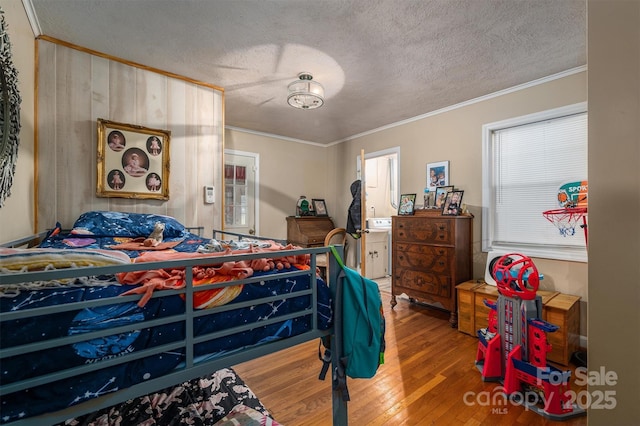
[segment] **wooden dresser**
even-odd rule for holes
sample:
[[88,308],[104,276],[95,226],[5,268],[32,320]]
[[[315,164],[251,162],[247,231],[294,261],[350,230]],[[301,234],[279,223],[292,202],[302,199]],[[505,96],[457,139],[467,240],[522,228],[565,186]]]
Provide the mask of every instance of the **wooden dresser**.
[[443,216],[440,210],[417,210],[413,216],[392,216],[392,292],[391,303],[392,309],[397,303],[396,296],[406,294],[410,300],[428,304],[451,312],[450,321],[452,327],[457,327],[456,285],[472,278],[472,252],[471,247],[473,215]]
[[335,228],[334,224],[331,218],[327,217],[303,216],[290,216],[286,218],[287,222],[287,242],[305,248],[323,246],[326,235]]

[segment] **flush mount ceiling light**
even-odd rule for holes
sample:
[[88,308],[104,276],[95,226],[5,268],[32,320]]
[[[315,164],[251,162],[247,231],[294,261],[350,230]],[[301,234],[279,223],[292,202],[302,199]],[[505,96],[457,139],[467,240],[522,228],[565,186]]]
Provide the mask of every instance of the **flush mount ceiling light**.
[[292,82],[288,85],[288,92],[289,92],[287,100],[288,104],[296,108],[303,109],[313,109],[321,107],[324,103],[324,90],[321,84],[314,81],[312,75],[307,72],[303,72],[298,75],[299,80]]

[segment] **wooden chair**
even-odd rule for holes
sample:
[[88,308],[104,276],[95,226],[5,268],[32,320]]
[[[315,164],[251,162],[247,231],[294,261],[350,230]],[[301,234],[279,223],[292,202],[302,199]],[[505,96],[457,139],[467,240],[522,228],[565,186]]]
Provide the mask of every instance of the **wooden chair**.
[[[345,228],[335,228],[326,235],[324,242],[324,246],[335,245],[345,245],[346,241],[347,234]],[[316,255],[316,266],[320,269],[320,273],[322,277],[326,279],[328,266],[328,256],[332,255],[328,253],[324,253]],[[345,246],[344,257],[346,260],[346,248]]]

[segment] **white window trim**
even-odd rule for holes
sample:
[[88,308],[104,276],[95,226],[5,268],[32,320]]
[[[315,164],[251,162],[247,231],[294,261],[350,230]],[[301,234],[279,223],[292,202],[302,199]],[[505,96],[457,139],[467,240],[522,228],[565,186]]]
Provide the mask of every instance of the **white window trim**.
[[482,201],[482,251],[487,252],[491,250],[522,252],[532,257],[547,258],[583,262],[587,262],[587,247],[571,247],[548,249],[541,248],[537,246],[510,244],[494,244],[492,239],[494,228],[494,219],[492,209],[494,195],[490,184],[491,170],[490,166],[492,133],[496,130],[555,118],[568,115],[587,112],[587,103],[583,102],[567,106],[486,124],[482,128],[482,186],[483,190]]

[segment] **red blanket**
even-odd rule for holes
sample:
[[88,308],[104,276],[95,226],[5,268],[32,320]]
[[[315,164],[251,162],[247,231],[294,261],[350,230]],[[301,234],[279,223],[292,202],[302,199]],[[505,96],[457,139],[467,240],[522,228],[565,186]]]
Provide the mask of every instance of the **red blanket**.
[[[272,245],[273,248],[261,248],[253,247],[248,249],[213,253],[190,253],[167,251],[148,251],[133,259],[133,263],[164,261],[183,259],[203,258],[211,259],[211,265],[193,267],[193,279],[194,285],[199,285],[245,278],[250,277],[255,270],[262,271],[268,271],[275,268],[280,269],[294,265],[303,267],[309,264],[310,255],[292,256],[285,256],[269,259],[265,258],[255,259],[248,261],[225,261],[221,258],[218,264],[216,258],[234,254],[268,252],[288,250],[299,248],[291,245],[284,247]],[[136,271],[120,273],[116,275],[119,282],[123,284],[138,284],[141,286],[128,291],[122,295],[145,293],[137,305],[143,307],[151,297],[154,290],[165,289],[175,289],[185,287],[185,268],[167,268],[163,269]],[[194,297],[194,306],[211,307],[211,292],[228,294],[220,300],[216,301],[216,306],[229,302],[229,296],[233,293],[239,294],[239,291],[222,292],[223,288],[204,292],[209,296],[199,293],[195,296],[207,298],[207,303],[197,301],[198,297]]]

